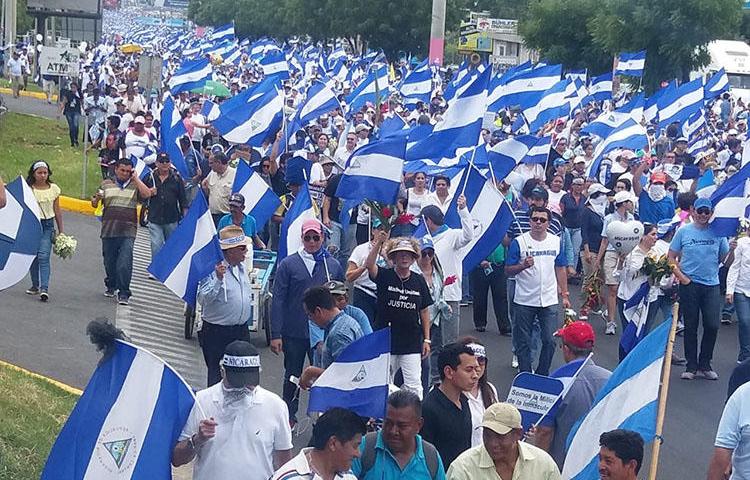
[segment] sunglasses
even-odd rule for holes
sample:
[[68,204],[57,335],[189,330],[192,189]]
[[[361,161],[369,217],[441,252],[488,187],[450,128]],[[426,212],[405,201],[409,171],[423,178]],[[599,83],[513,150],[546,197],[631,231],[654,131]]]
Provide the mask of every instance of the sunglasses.
[[430,257],[434,256],[434,252],[430,250],[424,250],[422,251],[421,252],[421,257],[424,258],[429,256]]
[[548,219],[543,217],[532,217],[531,216],[530,221],[537,223],[547,223],[548,221]]
[[317,242],[321,240],[321,237],[316,235],[314,236],[305,236],[303,237],[304,241],[308,242],[312,241]]
[[710,208],[706,207],[701,207],[696,210],[696,213],[705,215],[709,215],[713,212],[712,211]]

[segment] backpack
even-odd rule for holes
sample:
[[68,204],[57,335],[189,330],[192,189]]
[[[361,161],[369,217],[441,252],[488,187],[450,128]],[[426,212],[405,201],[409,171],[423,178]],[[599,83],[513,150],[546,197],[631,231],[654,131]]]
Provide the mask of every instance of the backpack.
[[[369,471],[374,466],[376,451],[376,445],[378,432],[370,432],[365,435],[364,448],[361,457],[361,471],[358,478],[363,479]],[[422,439],[422,445],[426,464],[431,478],[435,480],[439,465],[438,453],[435,447],[430,443]]]

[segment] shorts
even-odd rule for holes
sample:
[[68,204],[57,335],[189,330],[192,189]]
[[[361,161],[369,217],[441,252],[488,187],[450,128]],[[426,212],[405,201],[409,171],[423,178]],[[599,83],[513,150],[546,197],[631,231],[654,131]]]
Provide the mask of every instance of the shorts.
[[605,285],[615,285],[619,284],[619,278],[614,275],[615,271],[617,270],[617,266],[619,258],[619,254],[614,251],[606,251],[604,256],[602,270],[603,268],[604,279]]

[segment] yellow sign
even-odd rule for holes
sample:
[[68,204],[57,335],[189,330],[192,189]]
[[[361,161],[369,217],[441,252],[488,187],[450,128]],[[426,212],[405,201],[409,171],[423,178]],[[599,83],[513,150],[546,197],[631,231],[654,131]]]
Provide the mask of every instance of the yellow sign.
[[485,33],[481,32],[479,33],[473,33],[466,35],[462,35],[459,37],[458,48],[459,51],[471,51],[492,52],[492,39]]

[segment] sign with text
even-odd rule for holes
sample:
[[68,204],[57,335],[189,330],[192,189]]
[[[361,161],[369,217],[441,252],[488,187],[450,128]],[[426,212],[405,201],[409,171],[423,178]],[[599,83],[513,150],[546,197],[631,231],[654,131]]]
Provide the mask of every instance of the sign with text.
[[39,59],[40,73],[43,75],[51,75],[77,77],[79,73],[79,59],[80,53],[77,48],[67,47],[43,47],[40,54]]
[[553,378],[526,372],[522,372],[515,377],[507,398],[507,403],[515,406],[521,412],[524,431],[526,431],[544,416],[551,417],[556,413],[552,410],[559,396],[563,390],[564,386],[560,380]]

